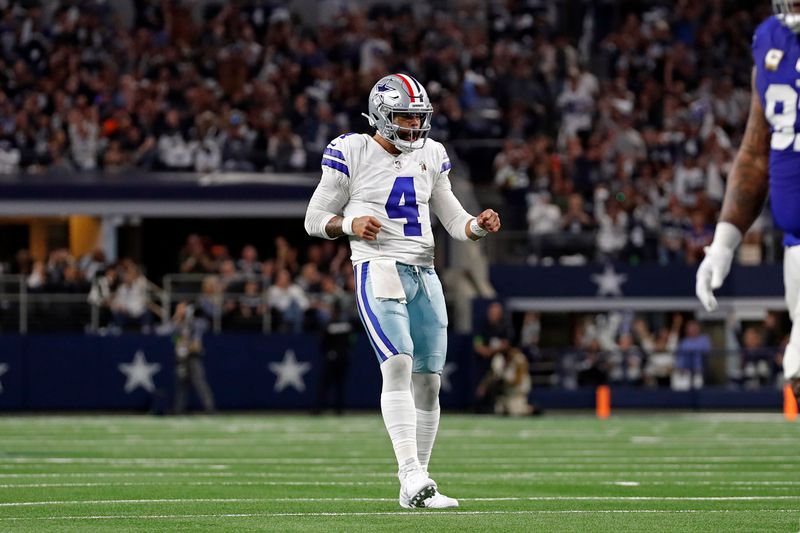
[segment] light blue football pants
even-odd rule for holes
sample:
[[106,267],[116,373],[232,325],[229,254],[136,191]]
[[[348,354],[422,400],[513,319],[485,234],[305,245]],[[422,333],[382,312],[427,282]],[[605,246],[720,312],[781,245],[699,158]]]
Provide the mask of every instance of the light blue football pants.
[[406,297],[406,303],[391,299],[376,299],[373,294],[368,261],[354,266],[358,312],[380,363],[397,354],[407,354],[413,357],[412,372],[441,374],[445,362],[447,347],[447,314],[442,287],[434,269],[397,263],[396,265]]

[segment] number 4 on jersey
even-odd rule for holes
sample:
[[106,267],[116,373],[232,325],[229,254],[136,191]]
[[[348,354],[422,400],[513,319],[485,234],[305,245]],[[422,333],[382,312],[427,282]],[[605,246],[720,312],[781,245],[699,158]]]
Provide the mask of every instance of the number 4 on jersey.
[[392,219],[406,219],[407,221],[404,225],[404,236],[422,236],[422,229],[419,220],[419,209],[416,200],[416,196],[413,177],[397,177],[394,183],[385,206],[388,217]]

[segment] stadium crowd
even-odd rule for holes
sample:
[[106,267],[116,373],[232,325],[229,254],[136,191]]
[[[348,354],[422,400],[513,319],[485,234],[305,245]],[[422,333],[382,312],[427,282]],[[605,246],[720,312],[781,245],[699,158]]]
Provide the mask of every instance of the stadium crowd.
[[[256,247],[250,244],[243,246],[238,257],[232,255],[226,245],[211,242],[207,237],[190,234],[180,252],[172,285],[173,299],[188,301],[210,321],[217,319],[222,329],[288,332],[319,331],[335,316],[342,321],[357,321],[353,278],[348,245],[331,241],[310,245],[302,254],[281,235],[274,240],[275,257],[261,258]],[[30,252],[23,248],[10,264],[0,264],[0,272],[21,276],[29,294],[84,295],[68,301],[62,307],[65,314],[81,308],[81,319],[88,320],[83,303],[87,302],[102,310],[101,325],[113,333],[134,329],[150,333],[156,321],[164,318],[157,293],[162,290],[162,280],[147,280],[140,266],[128,258],[109,262],[101,249],[76,258],[66,248],[49,251],[46,261],[32,259]],[[51,313],[56,306],[48,306],[47,313]]]
[[[577,313],[547,317],[531,311],[509,316],[500,302],[492,302],[474,335],[474,348],[478,373],[483,377],[476,391],[476,410],[516,415],[533,414],[537,410],[528,404],[528,394],[533,387],[593,388],[599,386],[665,388],[680,391],[699,389],[707,385],[738,389],[780,388],[783,383],[780,374],[783,352],[788,341],[788,317],[783,313],[769,312],[763,320],[744,321],[733,317],[728,318],[724,330],[706,331],[694,317],[678,313],[635,313],[631,311],[589,314]],[[569,335],[573,339],[569,343],[553,342],[554,331],[556,336]],[[543,322],[548,320],[549,335],[543,335]],[[715,342],[711,337],[719,333],[724,338]]]
[[[484,150],[457,149],[464,140],[490,146],[493,176],[472,172],[475,183],[493,182],[501,198],[506,228],[529,232],[534,260],[584,261],[588,259],[697,262],[711,238],[727,172],[742,134],[749,101],[749,45],[754,27],[770,10],[747,10],[725,1],[629,2],[616,9],[613,2],[570,3],[571,13],[562,3],[449,1],[441,4],[361,5],[355,2],[319,2],[317,16],[295,12],[292,3],[253,0],[201,4],[183,0],[132,0],[128,2],[5,0],[0,3],[0,172],[163,170],[315,171],[327,140],[344,131],[366,131],[362,113],[371,84],[389,71],[410,71],[426,85],[436,109],[431,137],[450,143],[470,168],[479,169]],[[762,239],[772,224],[764,218],[746,239],[740,256],[744,262],[759,262],[772,241]],[[121,4],[133,7],[125,19]]]
[[[710,384],[749,389],[778,386],[781,358],[789,332],[786,313],[768,313],[764,321],[740,321],[731,315],[724,329],[704,328],[693,317],[679,313],[645,313],[619,312],[592,314],[573,313],[554,319],[532,311],[509,316],[500,302],[490,304],[485,319],[477,318],[474,343],[477,374],[482,377],[476,392],[476,409],[516,415],[538,413],[537,408],[528,404],[528,394],[533,387],[591,387],[601,384],[690,390]],[[358,328],[352,267],[347,243],[330,241],[312,244],[302,251],[280,235],[271,243],[275,253],[266,258],[250,243],[233,254],[227,245],[190,233],[176,258],[171,288],[173,305],[192,304],[194,315],[219,325],[222,331],[264,331],[321,334],[334,320]],[[22,275],[29,294],[68,293],[76,298],[66,301],[34,300],[31,305],[31,328],[53,330],[84,328],[90,319],[86,301],[99,309],[99,333],[119,334],[126,330],[160,334],[165,326],[163,302],[156,297],[163,280],[147,281],[141,266],[128,259],[109,262],[100,249],[76,258],[66,248],[49,251],[46,261],[32,260],[29,250],[20,250],[12,263],[3,265],[3,272]],[[543,336],[543,321],[551,320]],[[11,331],[18,325],[9,323]]]

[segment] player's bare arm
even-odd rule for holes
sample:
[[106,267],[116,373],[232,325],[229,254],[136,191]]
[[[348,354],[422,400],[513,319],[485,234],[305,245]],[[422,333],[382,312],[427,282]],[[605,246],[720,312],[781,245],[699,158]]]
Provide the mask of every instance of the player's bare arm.
[[770,129],[766,119],[756,85],[756,71],[754,67],[751,84],[752,90],[750,114],[743,139],[729,176],[721,214],[711,245],[705,248],[705,257],[699,267],[696,276],[696,295],[707,311],[714,311],[718,305],[713,291],[721,287],[730,270],[735,250],[741,241],[743,234],[747,231],[759,214],[764,204],[768,189],[768,176],[770,145]]
[[[363,216],[361,217],[355,217],[352,221],[352,233],[363,240],[372,241],[376,240],[381,227],[380,221],[374,217],[370,216]],[[329,220],[325,227],[325,231],[329,238],[334,239],[346,235],[343,225],[345,220],[342,216],[336,215]]]
[[338,238],[345,235],[343,229],[342,224],[344,217],[337,215],[329,220],[325,227],[325,232],[329,237],[333,239]]
[[768,172],[770,141],[770,129],[765,117],[763,108],[755,86],[756,73],[754,68],[752,78],[752,91],[750,112],[743,140],[729,175],[720,220],[732,224],[743,234],[747,231],[759,214],[766,199],[768,187]]

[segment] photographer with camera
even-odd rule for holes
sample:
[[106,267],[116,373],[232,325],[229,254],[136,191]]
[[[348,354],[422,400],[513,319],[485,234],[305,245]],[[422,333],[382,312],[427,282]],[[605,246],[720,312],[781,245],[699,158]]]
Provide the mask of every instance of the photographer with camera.
[[206,378],[203,362],[204,351],[203,342],[203,336],[209,326],[209,320],[202,315],[201,310],[183,301],[178,303],[171,321],[173,342],[175,347],[175,368],[176,384],[174,410],[174,414],[181,414],[185,412],[189,386],[193,387],[202,402],[205,412],[209,413],[214,412],[215,408],[213,395]]

